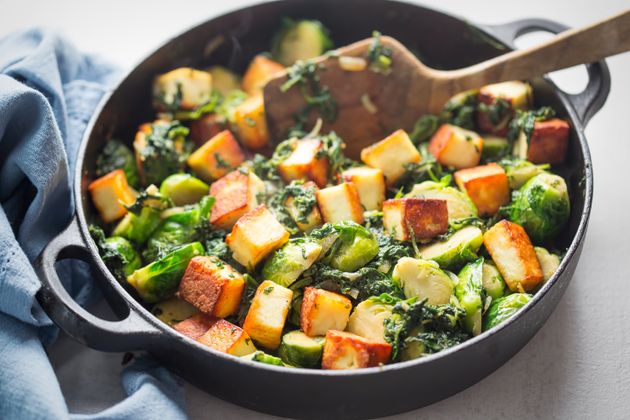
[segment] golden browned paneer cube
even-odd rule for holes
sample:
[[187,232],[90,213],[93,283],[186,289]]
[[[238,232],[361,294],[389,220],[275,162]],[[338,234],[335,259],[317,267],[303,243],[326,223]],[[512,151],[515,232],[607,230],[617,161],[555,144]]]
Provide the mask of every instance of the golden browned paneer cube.
[[318,139],[308,138],[306,139],[297,141],[294,149],[287,159],[286,159],[278,165],[278,172],[285,182],[289,183],[294,180],[311,180],[320,188],[326,186],[328,179],[328,175],[329,165],[328,158],[320,153],[323,147],[322,141]]
[[269,143],[270,136],[268,130],[265,114],[263,95],[257,95],[247,99],[235,108],[234,113],[234,125],[238,134],[239,139],[244,146],[252,150],[258,150],[266,147]]
[[[323,224],[322,217],[318,206],[315,204],[309,214],[303,217],[297,205],[293,196],[288,196],[284,203],[284,206],[287,211],[300,230],[304,232],[309,232]],[[305,190],[310,190],[311,193],[315,195],[318,189],[315,183],[311,181],[301,184],[301,188]]]
[[243,325],[244,330],[261,346],[271,350],[275,350],[279,346],[283,330],[292,299],[293,295],[292,291],[271,281],[265,280],[259,286],[255,294]]
[[478,165],[480,160],[483,147],[483,140],[477,133],[449,124],[443,124],[432,137],[430,141],[428,150],[436,159],[440,164],[458,169],[469,168]]
[[244,286],[244,280],[241,274],[228,264],[216,257],[210,256],[198,256],[191,259],[180,282],[178,292],[179,297],[191,304],[204,313],[219,318],[224,318],[237,312]]
[[342,179],[346,182],[350,182],[354,184],[358,192],[361,204],[366,211],[376,210],[380,210],[385,199],[385,193],[386,187],[383,172],[380,168],[360,167],[350,168],[342,173]]
[[[480,90],[477,97],[480,104],[480,111],[477,112],[477,123],[481,131],[500,136],[506,136],[510,119],[512,118],[516,109],[525,109],[529,107],[532,101],[532,91],[531,86],[527,83],[519,81],[510,81],[483,86]],[[489,110],[484,112],[481,107],[496,107],[499,100],[505,101],[507,107],[502,114],[497,115]],[[497,118],[499,120],[492,120]]]
[[228,230],[232,228],[238,219],[258,205],[258,196],[265,192],[265,184],[253,173],[244,173],[238,169],[213,182],[210,188],[210,195],[215,197],[215,203],[212,209],[210,219],[211,223],[218,228]]
[[227,235],[226,242],[232,253],[233,258],[249,270],[252,271],[259,262],[270,253],[280,247],[288,241],[290,235],[283,226],[276,218],[272,212],[268,210],[266,206],[262,204],[244,215],[236,222],[230,234]]
[[326,339],[323,352],[322,361],[322,368],[332,370],[352,369],[374,367],[385,364],[390,360],[392,348],[391,344],[380,341],[373,341],[351,333],[333,330],[329,330],[326,334]]
[[458,170],[455,174],[455,180],[460,189],[468,195],[477,208],[480,216],[492,216],[498,211],[500,207],[508,203],[510,199],[510,192],[508,179],[504,169],[499,165],[495,163],[489,163],[489,164],[467,169]]
[[109,223],[121,218],[127,213],[127,209],[123,206],[133,204],[136,199],[136,192],[129,186],[123,169],[117,169],[91,182],[88,187],[94,204],[104,222]]
[[378,168],[382,170],[388,186],[392,186],[405,171],[404,164],[417,163],[421,161],[421,155],[410,139],[408,135],[404,130],[400,129],[384,139],[366,148],[361,151],[361,160],[369,166],[374,168]]
[[535,122],[533,132],[528,143],[525,133],[521,132],[519,137],[514,146],[516,155],[521,158],[525,159],[537,164],[549,163],[552,164],[559,164],[564,162],[568,148],[569,134],[570,127],[567,121],[558,118],[545,121],[541,121]]
[[357,190],[353,183],[346,183],[348,182],[326,188],[316,191],[318,205],[325,222],[330,223],[334,223],[342,221],[353,221],[357,223],[362,224],[364,220],[363,210]]
[[241,164],[245,158],[240,146],[229,130],[224,130],[213,137],[189,156],[187,160],[188,166],[203,180],[207,182],[211,182],[223,176]]
[[193,141],[195,145],[200,146],[204,144],[210,139],[221,132],[226,129],[228,124],[226,118],[222,115],[214,113],[205,115],[198,119],[193,120],[189,122],[190,131],[189,138]]
[[204,335],[210,328],[214,321],[213,318],[204,314],[198,313],[184,320],[173,325],[174,329],[184,335],[194,340],[196,340],[200,337]]
[[414,198],[404,198],[402,199],[391,199],[384,202],[383,207],[383,226],[386,232],[391,236],[400,241],[409,241],[413,239],[430,239],[447,232],[448,226],[448,213],[446,200]]
[[208,72],[185,67],[182,67],[161,75],[154,80],[153,93],[155,105],[158,110],[169,110],[178,109],[191,110],[205,104],[210,100],[212,92],[212,76]]
[[214,319],[208,331],[196,339],[200,343],[206,345],[215,350],[239,357],[249,354],[257,350],[256,349],[249,335],[241,328],[223,319]]
[[534,248],[526,232],[520,225],[506,220],[502,220],[496,224],[485,233],[483,239],[484,245],[511,291],[516,292],[525,292],[533,290],[543,279],[543,273]]
[[261,93],[264,86],[275,74],[284,70],[284,66],[262,55],[257,55],[250,63],[246,71],[242,81],[242,87],[244,91],[250,95],[253,95]]
[[312,337],[325,335],[328,330],[338,330],[342,331],[346,328],[352,308],[352,303],[348,298],[342,295],[321,289],[310,287],[306,287],[304,291],[301,307],[300,320],[300,325],[303,332]]

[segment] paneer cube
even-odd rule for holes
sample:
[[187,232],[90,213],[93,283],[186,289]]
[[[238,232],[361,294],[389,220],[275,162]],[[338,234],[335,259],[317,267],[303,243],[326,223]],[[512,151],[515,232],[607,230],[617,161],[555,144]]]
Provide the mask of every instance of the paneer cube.
[[312,138],[307,138],[296,142],[295,148],[288,158],[278,165],[278,171],[283,180],[288,183],[294,180],[311,180],[320,188],[325,187],[328,181],[329,162],[327,157],[320,153],[323,148],[323,144],[321,140]]
[[432,137],[430,141],[428,150],[436,159],[441,165],[450,166],[456,169],[470,168],[478,165],[480,160],[483,148],[483,140],[477,133],[449,124],[443,124]]
[[234,126],[238,134],[239,139],[243,145],[252,150],[258,150],[268,146],[270,137],[265,116],[263,95],[256,95],[247,99],[235,108],[234,113]]
[[503,136],[507,134],[509,122],[513,116],[516,109],[526,109],[532,104],[532,87],[527,83],[519,81],[510,81],[483,86],[480,90],[477,97],[480,104],[477,114],[477,123],[482,132]]
[[88,187],[95,207],[97,208],[102,219],[106,223],[110,223],[123,217],[128,212],[124,205],[130,205],[135,202],[137,193],[129,186],[123,169],[117,169],[91,182]]
[[209,72],[183,67],[158,76],[154,81],[153,88],[154,103],[157,109],[162,111],[178,109],[191,110],[205,104],[210,100],[212,92],[212,76]]
[[353,183],[343,183],[338,185],[322,189],[316,192],[317,200],[322,215],[326,223],[334,223],[342,221],[353,221],[357,223],[362,224],[364,220],[363,210],[357,190]]
[[228,230],[231,229],[239,218],[249,211],[253,210],[258,204],[258,195],[265,193],[265,187],[264,182],[253,173],[244,173],[239,170],[235,170],[214,182],[210,188],[210,195],[215,197],[215,203],[212,209],[210,220],[213,225],[220,229]]
[[233,91],[241,88],[241,81],[239,75],[225,67],[216,65],[206,69],[212,75],[213,89],[219,92],[221,95],[226,96]]
[[225,117],[219,114],[214,113],[205,115],[198,119],[193,120],[189,122],[190,131],[189,136],[196,146],[203,146],[207,141],[226,129],[228,125],[228,123]]
[[421,155],[410,139],[408,135],[404,130],[400,129],[384,139],[366,148],[361,151],[361,160],[369,166],[375,168],[381,169],[385,178],[387,185],[391,186],[404,174],[405,170],[404,165],[410,163],[417,163],[421,161]]
[[230,234],[227,235],[226,240],[227,245],[231,249],[233,258],[249,270],[252,271],[260,261],[270,253],[280,247],[288,241],[290,235],[283,226],[276,218],[272,212],[268,210],[266,206],[262,204],[244,215],[236,222]]
[[[318,205],[313,205],[311,212],[307,215],[303,215],[297,205],[294,196],[288,196],[284,203],[284,206],[287,211],[300,230],[304,232],[309,232],[323,224],[322,218]],[[316,194],[317,187],[314,183],[309,181],[301,185],[301,188]]]
[[284,70],[284,66],[262,55],[257,55],[250,63],[246,71],[242,81],[242,87],[244,91],[250,95],[253,95],[261,93],[263,88],[266,84],[275,74]]
[[322,368],[335,370],[374,367],[385,364],[390,360],[392,348],[391,344],[380,341],[373,341],[348,332],[329,330],[326,334],[326,339],[323,352],[322,361]]
[[210,328],[214,321],[213,318],[204,314],[198,313],[184,320],[173,325],[173,328],[180,333],[194,340],[196,340],[200,337],[204,335]]
[[409,241],[413,239],[421,240],[433,238],[446,232],[448,228],[448,212],[446,200],[414,198],[404,198],[402,199],[391,199],[384,202],[383,207],[383,226],[386,232],[391,236],[400,241]]
[[180,298],[188,302],[204,313],[219,318],[224,318],[237,312],[244,286],[244,280],[241,274],[228,264],[213,256],[198,256],[191,259],[181,280],[179,286],[178,294]]
[[330,330],[338,330],[342,331],[346,328],[352,308],[352,303],[348,298],[342,295],[321,289],[310,287],[305,287],[301,306],[300,321],[300,325],[303,332],[307,335],[312,337],[325,335]]
[[293,292],[289,289],[279,285],[271,281],[265,280],[259,286],[255,294],[243,325],[244,330],[261,346],[271,350],[275,350],[279,346],[283,329],[293,296]]
[[346,182],[350,182],[354,184],[358,192],[361,204],[366,211],[380,210],[385,199],[385,193],[386,187],[383,172],[381,169],[364,166],[352,168],[347,170],[342,173],[342,179]]
[[238,357],[246,355],[256,351],[256,349],[249,335],[241,328],[223,319],[214,319],[209,329],[201,336],[196,340],[200,343],[206,345],[215,350]]
[[202,179],[207,182],[213,181],[225,175],[232,170],[237,167],[244,161],[245,157],[238,143],[229,130],[224,130],[210,139],[188,157],[187,163],[192,170]]
[[467,169],[458,170],[455,174],[455,180],[460,189],[468,195],[477,208],[480,216],[492,216],[498,211],[500,207],[508,203],[510,199],[510,192],[508,178],[504,169],[499,165],[495,163],[489,163],[489,164]]
[[550,163],[551,164],[559,164],[564,162],[568,148],[569,134],[570,127],[567,121],[555,118],[545,121],[535,122],[533,131],[529,143],[524,132],[520,133],[519,137],[514,146],[514,151],[517,156],[536,164]]
[[525,292],[533,290],[544,278],[542,269],[533,246],[526,232],[520,225],[506,220],[502,220],[496,224],[485,233],[483,239],[485,248],[491,256],[509,288],[514,292]]

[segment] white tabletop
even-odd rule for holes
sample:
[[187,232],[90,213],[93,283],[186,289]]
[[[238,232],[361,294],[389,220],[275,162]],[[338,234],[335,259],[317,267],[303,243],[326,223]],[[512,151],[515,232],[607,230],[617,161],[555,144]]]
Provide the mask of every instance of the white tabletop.
[[[606,105],[591,121],[586,131],[591,147],[595,178],[595,202],[583,253],[572,283],[551,318],[524,349],[497,371],[469,389],[436,404],[402,415],[398,418],[556,418],[628,418],[630,414],[630,309],[627,285],[630,280],[630,243],[625,235],[630,234],[630,189],[627,183],[630,152],[630,137],[628,128],[630,85],[630,54],[608,59],[612,77],[612,89]],[[198,1],[160,2],[147,0],[94,2],[75,0],[59,2],[38,0],[26,2],[2,2],[0,17],[0,36],[15,30],[34,25],[45,25],[60,29],[83,50],[102,54],[123,67],[128,67],[169,37],[190,25],[254,1]],[[85,348],[66,338],[61,338],[50,353],[70,409],[75,412],[96,412],[125,397],[119,379],[122,355],[101,353]],[[518,2],[494,0],[476,1],[465,0],[447,1],[428,0],[424,3],[481,23],[499,23],[526,17],[545,17],[573,26],[583,25],[630,7],[628,0],[533,0]],[[207,394],[190,385],[186,388],[190,417],[237,418],[263,418],[261,414],[235,406]],[[561,86],[578,92],[586,81],[585,70],[579,69],[560,72],[554,78]],[[534,42],[541,37],[530,36],[522,42]]]

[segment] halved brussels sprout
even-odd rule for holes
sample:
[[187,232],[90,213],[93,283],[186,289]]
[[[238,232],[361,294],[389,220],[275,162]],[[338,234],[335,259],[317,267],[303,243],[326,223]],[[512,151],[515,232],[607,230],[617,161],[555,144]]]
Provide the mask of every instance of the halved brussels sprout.
[[325,338],[323,337],[310,337],[300,331],[292,331],[285,334],[282,338],[278,353],[283,362],[289,365],[298,367],[313,368],[317,366],[321,360]]
[[96,243],[101,257],[108,268],[117,280],[124,281],[128,275],[132,273],[141,266],[142,262],[140,257],[130,242],[124,238],[116,236],[106,238],[102,229],[95,225],[90,225],[89,230],[90,234]]
[[332,48],[333,44],[328,31],[319,21],[313,20],[301,20],[295,21],[291,19],[285,18],[282,23],[282,27],[273,39],[272,53],[273,57],[282,64],[289,67],[299,60],[304,60],[322,55],[326,51]]
[[289,286],[306,270],[318,259],[321,253],[322,249],[321,245],[311,239],[299,238],[295,238],[290,240],[281,248],[275,251],[271,257],[266,262],[262,270],[263,278],[274,282],[285,287]]
[[408,337],[404,340],[404,346],[401,353],[401,360],[404,361],[413,360],[423,356],[425,353],[425,347],[423,341],[416,337],[423,332],[422,326],[418,326],[411,330]]
[[280,358],[271,355],[259,350],[247,355],[241,356],[242,359],[250,360],[256,362],[273,365],[278,366],[285,366],[285,365]]
[[458,275],[459,281],[455,289],[455,294],[461,306],[466,313],[464,324],[468,332],[475,336],[481,334],[483,301],[482,294],[482,283],[484,258],[479,259],[464,266]]
[[443,185],[443,183],[431,181],[425,181],[421,183],[414,185],[411,190],[405,197],[433,199],[441,199],[447,201],[447,205],[448,215],[450,220],[477,216],[477,210],[474,204],[466,194],[453,187]]
[[152,314],[165,323],[172,326],[173,325],[189,318],[200,311],[189,303],[175,296],[156,304],[151,310]]
[[190,260],[194,257],[204,253],[204,249],[201,243],[195,242],[177,248],[162,258],[146,266],[136,270],[127,278],[127,282],[134,287],[142,299],[147,302],[152,303],[158,302],[166,299],[172,296],[178,288],[179,283]]
[[371,340],[378,341],[385,341],[385,328],[384,324],[385,320],[391,317],[392,313],[392,306],[376,299],[367,299],[356,306],[351,315],[346,330],[350,332]]
[[374,235],[366,228],[354,222],[348,221],[332,224],[339,235],[336,241],[323,261],[332,267],[345,272],[352,272],[357,270],[365,265],[378,255],[379,249],[378,241]]
[[209,193],[209,186],[205,183],[189,174],[180,173],[168,176],[162,183],[160,187],[160,193],[165,196],[170,198],[176,206],[179,206],[196,203]]
[[485,319],[483,329],[485,331],[492,328],[510,318],[520,309],[532,299],[532,296],[526,293],[515,293],[500,298],[493,301],[485,315]]
[[450,276],[442,270],[436,262],[432,261],[403,257],[398,262],[394,268],[392,278],[403,290],[405,297],[410,298],[415,297],[420,300],[427,299],[427,302],[432,305],[448,304],[453,293],[454,284]]
[[537,165],[522,159],[506,159],[499,162],[506,172],[508,179],[510,188],[514,190],[518,189],[524,185],[529,180],[535,176],[546,171],[550,166],[547,164]]
[[487,295],[493,299],[497,299],[504,296],[506,289],[506,285],[504,280],[494,263],[486,260],[483,264],[482,271],[482,284],[485,291]]
[[535,251],[543,272],[543,281],[545,282],[551,278],[554,274],[558,268],[560,264],[560,258],[558,255],[551,253],[546,249],[541,247],[534,247]]
[[508,219],[523,226],[531,239],[535,242],[543,242],[553,237],[563,229],[569,218],[570,210],[570,204],[567,186],[563,178],[557,175],[548,173],[541,173],[531,179],[515,194],[508,213]]
[[419,251],[421,258],[434,261],[438,263],[441,268],[455,270],[467,263],[477,259],[477,253],[483,241],[483,233],[478,227],[469,225],[457,231],[444,241],[440,241],[420,248]]

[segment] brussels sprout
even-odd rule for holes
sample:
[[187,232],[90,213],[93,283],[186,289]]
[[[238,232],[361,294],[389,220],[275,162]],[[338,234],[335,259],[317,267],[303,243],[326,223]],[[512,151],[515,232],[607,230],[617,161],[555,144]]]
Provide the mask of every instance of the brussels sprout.
[[547,249],[540,247],[534,247],[537,257],[542,269],[543,273],[543,281],[545,282],[551,278],[558,268],[560,264],[560,258],[559,256],[549,252]]
[[152,303],[158,302],[166,299],[172,296],[178,288],[179,283],[190,260],[194,257],[204,253],[204,249],[201,243],[194,242],[177,248],[165,256],[140,269],[135,270],[132,274],[127,277],[127,282],[134,287],[142,299],[147,302]]
[[160,187],[160,193],[165,196],[170,198],[176,206],[180,206],[184,205],[197,203],[200,199],[208,194],[209,190],[209,186],[205,183],[189,174],[180,173],[171,175],[164,180]]
[[520,159],[506,159],[499,162],[499,163],[504,169],[508,178],[510,188],[513,190],[518,189],[525,184],[528,180],[541,173],[545,172],[549,168],[549,164],[536,165],[526,160]]
[[278,353],[283,362],[292,366],[308,368],[313,368],[319,365],[322,355],[325,337],[310,337],[300,331],[292,331],[285,334],[282,338]]
[[325,257],[324,262],[336,269],[347,272],[353,272],[364,266],[379,254],[379,246],[376,237],[366,228],[354,222],[348,221],[345,221],[333,224],[334,229],[338,232],[339,236],[337,240],[329,251],[328,255]]
[[484,261],[482,269],[482,285],[487,295],[493,299],[497,299],[504,296],[506,289],[506,285],[504,280],[494,263],[489,261]]
[[93,225],[89,225],[89,232],[96,243],[99,250],[99,253],[105,264],[117,280],[123,281],[132,273],[141,266],[142,263],[139,255],[134,248],[131,243],[124,238],[115,236],[106,238],[103,231],[100,227]]
[[553,237],[563,229],[569,218],[570,205],[567,187],[563,178],[557,175],[546,173],[541,173],[528,181],[521,189],[517,191],[509,208],[508,219],[522,226],[534,242],[543,242]]
[[290,240],[281,248],[275,251],[271,257],[266,262],[262,270],[263,278],[274,282],[286,287],[290,286],[298,277],[316,261],[320,255],[322,248],[318,243],[309,239],[299,238],[295,238]]
[[385,341],[385,328],[384,324],[385,320],[391,317],[392,313],[392,305],[386,303],[376,299],[367,299],[356,306],[351,315],[346,330],[350,332],[371,340],[378,341]]
[[503,137],[497,137],[488,135],[483,137],[482,159],[487,160],[496,160],[508,154],[510,146],[508,140]]
[[175,296],[155,305],[151,310],[152,314],[165,323],[171,326],[186,319],[199,312],[198,309],[189,303]]
[[436,261],[442,268],[455,270],[467,263],[477,259],[477,253],[483,241],[483,233],[478,227],[469,225],[453,233],[448,239],[431,244],[420,248],[419,251],[421,258]]
[[503,322],[511,317],[520,309],[532,299],[532,295],[525,293],[515,293],[500,298],[492,302],[488,310],[485,315],[485,319],[483,327],[484,331],[488,330]]
[[227,68],[222,66],[214,65],[206,70],[212,75],[212,88],[217,91],[224,97],[230,94],[231,91],[240,89],[241,85],[241,81],[238,75]]
[[416,297],[420,300],[426,299],[429,304],[434,305],[447,304],[450,300],[454,286],[450,276],[440,268],[438,264],[432,261],[403,257],[398,262],[394,268],[392,275],[392,279],[403,289],[404,295],[408,298]]
[[404,361],[413,360],[423,356],[425,353],[425,347],[423,341],[416,337],[423,332],[422,326],[418,326],[411,330],[408,337],[405,339],[403,348],[401,352],[401,360]]
[[447,200],[447,205],[449,220],[451,220],[477,216],[477,210],[474,204],[466,194],[452,187],[447,186],[440,182],[429,181],[425,181],[421,183],[414,185],[411,191],[404,197],[435,199]]
[[160,215],[162,222],[158,228],[153,233],[148,240],[143,254],[143,258],[148,261],[152,261],[162,255],[179,246],[197,239],[199,227],[207,218],[214,203],[214,197],[204,196],[198,204],[181,207],[173,208],[163,211]]
[[323,26],[319,21],[313,20],[301,20],[295,21],[288,18],[283,19],[281,30],[274,37],[272,48],[272,55],[277,61],[286,66],[290,66],[299,60],[304,60],[322,55],[326,51],[333,47],[333,43],[330,37],[328,29]]
[[268,354],[259,350],[244,356],[239,356],[243,359],[266,364],[278,366],[285,366],[281,359],[277,357]]
[[121,142],[117,140],[109,140],[105,145],[103,149],[97,158],[96,163],[96,169],[95,173],[97,177],[101,177],[117,169],[122,169],[129,185],[133,187],[138,187],[139,179],[135,158],[131,150]]
[[113,235],[124,237],[130,240],[137,245],[143,245],[161,222],[160,215],[160,211],[170,205],[170,200],[166,197],[162,196],[153,184],[144,191],[140,193],[134,204],[128,207],[129,211],[117,225],[114,229]]
[[483,301],[482,296],[482,283],[484,258],[479,259],[464,266],[458,275],[459,281],[455,289],[455,294],[461,306],[466,312],[464,323],[466,330],[474,336],[481,334]]

